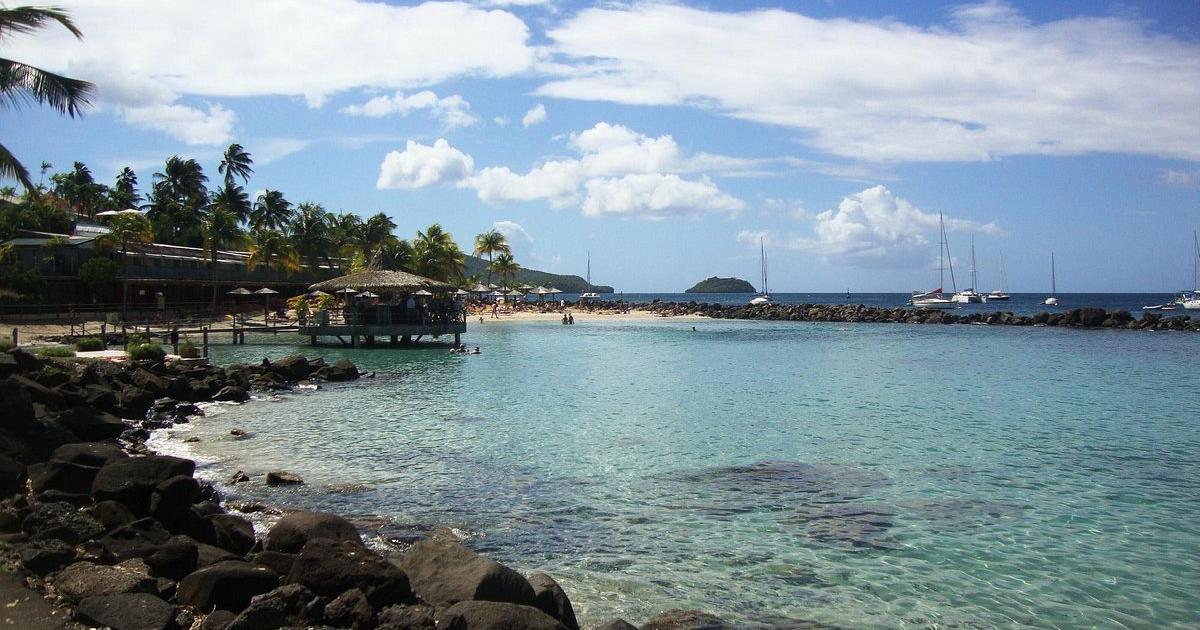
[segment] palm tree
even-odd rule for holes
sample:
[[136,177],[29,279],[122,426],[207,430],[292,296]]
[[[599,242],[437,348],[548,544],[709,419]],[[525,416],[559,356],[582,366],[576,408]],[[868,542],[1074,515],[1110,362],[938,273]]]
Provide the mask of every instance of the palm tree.
[[206,184],[208,180],[200,164],[193,159],[185,160],[176,155],[166,160],[164,171],[154,174],[154,182],[148,204],[149,210],[147,214],[154,225],[157,239],[161,242],[178,245],[200,246],[203,242],[201,225],[209,202]]
[[224,181],[227,188],[232,187],[235,176],[240,177],[244,183],[248,183],[249,175],[254,172],[251,167],[253,160],[240,144],[232,143],[226,150],[218,167],[218,172],[224,174]]
[[119,246],[122,256],[122,319],[126,319],[128,292],[128,275],[127,270],[130,246],[153,242],[154,234],[152,226],[148,218],[141,214],[123,213],[112,217],[109,223],[110,232],[97,238],[101,244],[109,246]]
[[478,256],[487,254],[489,262],[487,279],[489,287],[491,283],[491,264],[494,260],[494,254],[511,254],[511,248],[504,234],[495,229],[477,235],[474,242],[474,255]]
[[266,190],[256,200],[249,216],[251,228],[255,230],[267,229],[278,230],[287,225],[292,217],[291,203],[286,200],[280,191],[272,190]]
[[[48,105],[62,114],[72,117],[82,114],[82,109],[88,105],[95,86],[88,82],[69,78],[12,60],[0,58],[0,107],[15,107],[31,101]],[[57,22],[80,40],[83,36],[63,11],[52,8],[30,7],[9,8],[0,8],[0,40],[10,35],[30,33],[52,22]],[[14,177],[27,189],[34,188],[27,170],[5,146],[0,145],[0,177]]]
[[247,268],[252,269],[257,266],[261,265],[267,268],[274,266],[287,271],[294,271],[300,268],[297,251],[285,234],[278,231],[268,230],[258,230],[250,233],[250,255],[247,261]]
[[397,226],[387,215],[381,212],[370,217],[364,222],[360,232],[360,246],[364,257],[369,263],[375,259],[384,245],[396,241],[393,231]]
[[251,206],[248,195],[240,185],[227,183],[211,197],[211,206],[220,207],[232,213],[237,219],[240,224],[248,221],[251,213]]
[[384,270],[410,270],[413,266],[413,247],[409,241],[397,238],[384,244],[380,247],[371,263],[372,267]]
[[213,279],[212,308],[215,313],[218,294],[219,270],[219,250],[241,240],[243,234],[235,214],[224,207],[212,206],[204,217],[202,228],[204,240],[204,247],[212,263]]
[[330,254],[330,228],[325,209],[318,203],[304,202],[299,204],[290,228],[292,242],[298,254],[313,273],[318,271],[320,261],[324,260],[327,266],[332,266]]
[[114,187],[109,190],[108,204],[110,209],[117,210],[136,208],[142,199],[136,189],[138,181],[136,174],[130,167],[124,167],[117,177]]
[[503,279],[503,283],[507,286],[510,277],[520,271],[521,267],[513,258],[511,254],[506,253],[498,256],[489,266],[489,273],[494,272],[500,275]]
[[424,231],[418,231],[413,246],[414,269],[416,273],[433,279],[444,281],[460,278],[463,274],[465,256],[449,233],[444,231],[440,224],[435,223]]

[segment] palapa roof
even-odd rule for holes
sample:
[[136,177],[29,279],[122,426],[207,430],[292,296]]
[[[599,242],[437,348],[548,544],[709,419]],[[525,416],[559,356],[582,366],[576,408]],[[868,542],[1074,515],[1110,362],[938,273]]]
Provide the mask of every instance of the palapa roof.
[[414,274],[402,271],[368,270],[337,277],[310,285],[309,290],[335,291],[348,288],[363,290],[394,292],[409,292],[423,289],[435,291],[446,291],[455,289],[453,285]]

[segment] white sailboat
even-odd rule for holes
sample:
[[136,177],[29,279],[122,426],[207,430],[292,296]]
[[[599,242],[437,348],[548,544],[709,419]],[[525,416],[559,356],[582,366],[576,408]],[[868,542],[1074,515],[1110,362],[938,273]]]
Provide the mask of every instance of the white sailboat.
[[1056,278],[1054,254],[1052,251],[1052,289],[1051,296],[1045,299],[1043,305],[1058,306],[1058,300],[1056,296]]
[[756,296],[749,301],[749,305],[760,305],[771,304],[773,300],[770,295],[767,283],[767,265],[765,255],[765,245],[763,239],[760,238],[760,253],[761,279],[762,293]]
[[[580,294],[579,298],[581,301],[593,299],[597,299],[599,297],[598,293],[592,291],[588,291]],[[592,288],[590,273],[590,250],[587,254],[587,268],[585,280],[586,280],[587,288]]]
[[1193,275],[1193,290],[1189,292],[1182,292],[1179,296],[1176,302],[1178,306],[1187,310],[1200,310],[1200,239],[1198,239],[1196,231],[1193,232],[1194,248]]
[[1007,281],[1006,271],[1004,261],[1003,253],[1001,250],[1000,255],[1000,288],[989,292],[986,296],[985,301],[1006,301],[1010,299],[1010,295],[1006,293]]
[[977,285],[977,275],[975,254],[974,239],[972,236],[971,251],[971,287],[967,288],[954,294],[951,299],[953,302],[962,304],[973,303],[983,303],[984,297],[973,288]]
[[[944,224],[941,214],[939,213],[940,234],[939,251],[939,287],[929,292],[913,292],[910,301],[911,305],[918,308],[933,309],[950,309],[957,308],[955,302],[945,297],[942,292],[942,286],[944,282],[944,267],[947,254],[947,248]],[[951,260],[951,269],[952,287],[956,290],[952,265]]]

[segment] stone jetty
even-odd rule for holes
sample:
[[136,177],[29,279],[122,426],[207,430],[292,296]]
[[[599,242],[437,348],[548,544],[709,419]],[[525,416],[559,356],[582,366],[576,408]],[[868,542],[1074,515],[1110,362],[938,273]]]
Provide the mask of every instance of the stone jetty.
[[1129,330],[1184,331],[1200,332],[1200,322],[1187,315],[1165,316],[1159,313],[1145,313],[1138,320],[1127,310],[1107,310],[1099,308],[1076,308],[1053,313],[1043,312],[1032,315],[1020,315],[999,311],[989,313],[975,312],[968,313],[910,308],[884,308],[855,304],[780,304],[727,306],[711,303],[681,302],[619,303],[606,301],[582,304],[578,309],[587,312],[617,312],[627,310],[647,311],[663,316],[697,315],[706,317],[725,319],[862,323],[959,324],[1125,329]]
[[[195,419],[200,401],[247,401],[251,391],[284,391],[303,381],[350,381],[360,377],[357,367],[345,360],[330,364],[297,356],[257,365],[214,366],[158,363],[60,362],[17,349],[0,353],[0,547],[11,570],[53,604],[68,628],[109,627],[118,630],[256,630],[296,627],[477,630],[485,628],[579,630],[569,598],[552,577],[539,572],[526,576],[470,550],[444,532],[414,544],[396,563],[365,546],[355,526],[338,515],[312,512],[287,513],[261,538],[247,519],[223,506],[217,490],[194,477],[194,461],[151,453],[144,442],[152,430]],[[694,619],[704,618],[707,628],[725,628],[716,618],[694,611],[670,611],[647,621],[643,628],[674,629],[695,628]],[[635,628],[619,618],[604,628]],[[48,619],[42,627],[63,627]]]

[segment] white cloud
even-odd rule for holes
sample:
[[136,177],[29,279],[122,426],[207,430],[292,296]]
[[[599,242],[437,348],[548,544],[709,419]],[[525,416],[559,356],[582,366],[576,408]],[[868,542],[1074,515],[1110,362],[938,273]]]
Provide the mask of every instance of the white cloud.
[[793,128],[805,142],[829,154],[867,161],[977,161],[1008,155],[1073,155],[1101,152],[1122,152],[1200,160],[1200,119],[1194,112],[1200,97],[1200,44],[1149,32],[1142,20],[1119,18],[1074,18],[1035,25],[1001,2],[957,9],[946,25],[922,28],[891,20],[816,19],[785,10],[721,12],[663,3],[637,3],[613,8],[587,8],[549,31],[551,58],[539,68],[558,77],[541,85],[535,93],[552,97],[649,105],[691,105],[742,119]]
[[253,144],[253,157],[256,164],[268,164],[304,150],[310,145],[312,141],[296,138],[267,138],[255,140]]
[[[836,210],[826,210],[811,218],[813,237],[793,237],[787,245],[792,248],[817,254],[825,260],[839,264],[874,268],[923,266],[932,256],[935,260],[939,215],[923,211],[882,186],[876,186],[843,198]],[[947,232],[969,232],[1001,237],[1005,232],[994,222],[983,224],[969,220],[945,217]]]
[[331,95],[355,89],[408,89],[466,76],[489,78],[508,77],[530,70],[536,56],[527,43],[530,32],[522,20],[507,11],[486,9],[459,2],[428,2],[410,7],[352,0],[309,0],[300,11],[291,0],[176,2],[163,3],[157,0],[65,0],[54,3],[67,10],[86,38],[79,42],[61,27],[41,30],[34,35],[6,38],[6,56],[97,83],[100,107],[131,108],[124,116],[137,124],[165,131],[189,142],[208,142],[217,132],[197,133],[196,110],[187,113],[176,101],[181,97],[245,97],[274,95],[304,98],[311,106],[319,106]]
[[473,158],[450,146],[445,139],[438,139],[431,147],[409,140],[404,151],[391,151],[385,157],[380,168],[380,174],[376,185],[377,189],[414,189],[446,183],[454,183],[470,176],[474,167]]
[[233,139],[233,127],[237,119],[234,112],[218,104],[209,104],[207,111],[179,104],[163,103],[144,106],[120,108],[121,114],[127,123],[138,127],[163,132],[191,145],[216,144],[223,144]]
[[539,103],[539,104],[527,111],[522,119],[522,123],[523,127],[528,128],[534,125],[544,122],[547,118],[546,110],[543,104]]
[[540,199],[546,199],[558,208],[573,203],[577,198],[577,191],[581,181],[578,162],[573,160],[546,162],[523,175],[514,173],[507,167],[491,167],[483,169],[474,177],[459,185],[475,189],[480,200],[490,203],[512,201],[530,201]]
[[519,235],[523,237],[527,242],[532,243],[534,240],[522,225],[516,222],[508,220],[500,220],[493,223],[493,228],[501,233],[511,241],[515,236]]
[[497,116],[493,118],[493,122],[498,126],[503,127],[507,126],[508,122],[509,122],[507,118],[502,116]]
[[1158,174],[1160,183],[1170,186],[1189,188],[1194,187],[1200,182],[1200,170],[1193,170],[1189,171],[1185,170],[1167,169]]
[[764,246],[776,244],[776,237],[770,230],[754,230],[742,229],[737,235],[735,239],[738,243],[759,247],[760,243]]
[[406,96],[400,90],[391,96],[385,95],[377,96],[360,105],[352,105],[342,108],[342,112],[352,115],[378,118],[394,114],[405,116],[414,111],[429,109],[430,115],[441,121],[446,129],[471,126],[479,120],[469,113],[470,104],[458,94],[440,98],[432,91],[426,90]]
[[706,177],[696,181],[687,181],[674,174],[649,173],[645,174],[632,174],[617,178],[590,179],[585,186],[587,195],[583,203],[583,214],[590,217],[611,216],[637,216],[655,219],[661,219],[669,216],[698,214],[716,211],[734,212],[745,206],[743,202],[722,192]]

